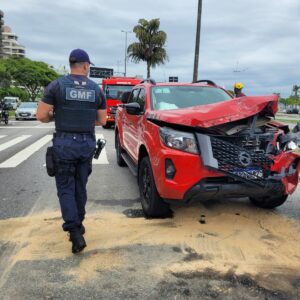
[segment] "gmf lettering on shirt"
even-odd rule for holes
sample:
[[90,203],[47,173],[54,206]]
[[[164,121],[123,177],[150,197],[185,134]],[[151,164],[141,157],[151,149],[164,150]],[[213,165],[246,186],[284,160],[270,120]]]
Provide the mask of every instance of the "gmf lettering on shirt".
[[70,88],[66,88],[66,100],[81,101],[95,102],[96,99],[94,90],[82,89]]

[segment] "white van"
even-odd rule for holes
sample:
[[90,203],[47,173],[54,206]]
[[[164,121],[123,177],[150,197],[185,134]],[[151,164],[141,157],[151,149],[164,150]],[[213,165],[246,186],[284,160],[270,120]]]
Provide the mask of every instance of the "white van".
[[4,97],[3,102],[3,103],[11,106],[13,110],[14,109],[15,110],[20,102],[19,97],[15,97],[8,96]]

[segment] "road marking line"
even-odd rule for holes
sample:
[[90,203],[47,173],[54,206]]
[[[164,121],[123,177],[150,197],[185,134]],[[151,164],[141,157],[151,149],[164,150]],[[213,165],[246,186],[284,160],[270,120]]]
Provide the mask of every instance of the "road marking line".
[[30,137],[32,136],[30,135],[23,135],[21,136],[20,136],[0,145],[0,152],[8,148],[25,140]]
[[24,149],[19,152],[7,160],[0,164],[0,168],[13,168],[17,166],[27,159],[34,153],[49,142],[54,137],[51,135],[46,135],[31,145]]
[[6,137],[6,135],[0,135],[0,139]]
[[[94,159],[93,159],[92,163],[97,165],[100,164],[109,164],[109,162],[107,158],[107,155],[105,147],[101,152],[100,156],[99,156],[98,160]],[[105,138],[104,137],[103,134],[96,134],[96,140],[100,138],[101,139]]]

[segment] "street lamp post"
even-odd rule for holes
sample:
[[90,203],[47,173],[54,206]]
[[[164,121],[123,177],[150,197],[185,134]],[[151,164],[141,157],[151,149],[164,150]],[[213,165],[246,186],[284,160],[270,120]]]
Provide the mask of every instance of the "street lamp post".
[[131,32],[132,31],[121,30],[121,32],[125,33],[125,50],[124,65],[124,69],[125,67],[124,73],[125,78],[126,76],[127,69],[126,71],[127,63],[127,34]]
[[199,59],[200,41],[201,25],[202,7],[202,0],[198,0],[198,8],[197,21],[196,40],[195,50],[194,67],[193,78],[193,82],[196,82],[198,79],[198,71]]

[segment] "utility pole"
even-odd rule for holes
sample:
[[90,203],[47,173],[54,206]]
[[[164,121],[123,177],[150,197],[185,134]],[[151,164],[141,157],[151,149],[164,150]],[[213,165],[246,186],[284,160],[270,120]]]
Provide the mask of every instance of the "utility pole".
[[198,0],[198,9],[197,20],[196,39],[195,51],[194,66],[193,78],[193,82],[196,82],[198,79],[198,72],[199,60],[200,42],[201,25],[202,7],[202,0]]
[[121,32],[125,33],[125,50],[124,65],[124,75],[126,78],[126,74],[127,70],[126,71],[127,63],[127,34],[131,32],[132,31],[121,30]]

